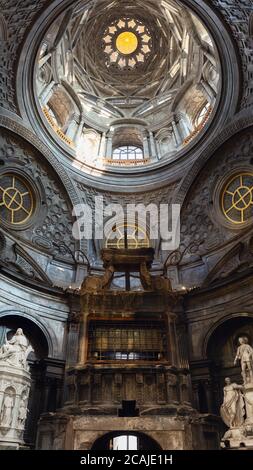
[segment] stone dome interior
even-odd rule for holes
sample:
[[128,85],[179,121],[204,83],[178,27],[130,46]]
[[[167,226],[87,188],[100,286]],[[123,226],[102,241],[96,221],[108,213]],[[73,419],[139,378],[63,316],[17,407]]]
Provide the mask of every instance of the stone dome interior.
[[24,455],[32,458],[33,450],[60,450],[70,450],[75,455],[119,449],[154,453],[194,450],[241,450],[245,452],[220,453],[241,461],[253,447],[253,362],[247,361],[247,368],[237,360],[243,348],[253,356],[253,1],[247,0],[0,0],[0,263],[0,450],[20,449],[19,465]]
[[79,2],[56,18],[47,31],[40,46],[35,66],[36,83],[35,92],[38,105],[49,132],[53,130],[58,142],[74,153],[76,159],[91,166],[102,168],[113,166],[121,167],[153,164],[161,160],[171,161],[200,134],[208,124],[216,109],[220,93],[221,77],[219,58],[213,39],[201,20],[182,3],[172,0],[155,1],[151,0],[123,1],[114,2],[102,0],[98,10],[95,2]]

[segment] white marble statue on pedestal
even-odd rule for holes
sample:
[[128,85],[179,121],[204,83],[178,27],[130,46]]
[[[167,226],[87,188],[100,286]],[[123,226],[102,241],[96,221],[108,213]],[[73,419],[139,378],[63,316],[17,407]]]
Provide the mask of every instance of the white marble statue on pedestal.
[[231,382],[229,378],[225,378],[224,399],[221,409],[221,416],[224,422],[229,428],[222,440],[221,445],[228,445],[232,448],[238,448],[242,445],[249,448],[253,448],[253,349],[249,344],[248,338],[244,336],[239,338],[239,344],[234,362],[235,366],[239,360],[240,361],[243,385],[239,385]]
[[29,354],[33,349],[24,334],[22,329],[18,328],[11,340],[5,340],[5,344],[0,349],[0,449],[10,448],[18,448],[24,444],[23,440],[23,436],[28,409],[28,401],[31,383],[31,378],[27,358]]
[[236,428],[242,426],[244,422],[245,410],[244,400],[242,394],[243,386],[238,385],[235,383],[231,383],[230,377],[225,379],[224,396],[224,400],[220,410],[222,418],[226,425],[230,428]]
[[253,383],[253,349],[248,343],[248,338],[246,337],[240,337],[239,340],[239,345],[237,351],[237,352],[234,363],[236,365],[239,360],[241,364],[242,375],[244,383],[245,384],[249,383]]
[[4,345],[0,349],[0,363],[4,361],[4,362],[17,367],[21,367],[28,370],[27,358],[29,353],[32,351],[32,347],[30,346],[28,341],[26,337],[25,337],[21,328],[20,327],[10,341],[6,340]]

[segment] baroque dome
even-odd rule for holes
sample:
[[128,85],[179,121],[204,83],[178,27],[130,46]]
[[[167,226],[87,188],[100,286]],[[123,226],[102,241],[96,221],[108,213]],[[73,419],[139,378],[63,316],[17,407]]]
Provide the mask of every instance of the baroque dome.
[[36,101],[44,123],[51,134],[79,162],[100,169],[119,167],[122,171],[133,166],[149,167],[160,162],[174,161],[203,133],[210,123],[218,106],[221,88],[221,73],[219,57],[216,46],[208,29],[197,15],[182,3],[174,0],[114,2],[103,0],[97,9],[94,2],[79,1],[57,17],[46,32],[38,51],[35,67],[35,89]]

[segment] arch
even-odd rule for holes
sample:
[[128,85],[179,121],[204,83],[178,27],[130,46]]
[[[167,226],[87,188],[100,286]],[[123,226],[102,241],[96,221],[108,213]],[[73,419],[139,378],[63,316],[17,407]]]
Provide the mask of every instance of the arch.
[[27,320],[37,326],[41,332],[45,339],[47,344],[48,350],[48,357],[54,357],[55,353],[54,355],[55,346],[53,346],[57,344],[57,339],[53,331],[49,331],[43,323],[39,320],[35,318],[31,315],[25,312],[23,312],[19,310],[15,310],[15,308],[10,307],[6,308],[6,306],[3,311],[0,311],[0,321],[5,317],[19,317]]
[[107,448],[109,449],[109,444],[112,439],[117,437],[124,436],[133,436],[138,438],[140,443],[140,450],[147,450],[152,451],[150,450],[158,451],[162,450],[162,448],[155,439],[148,434],[142,432],[130,431],[112,431],[114,432],[109,432],[103,435],[96,439],[92,446],[91,450],[95,451],[104,450]]
[[202,353],[203,357],[206,358],[208,357],[208,348],[210,340],[212,336],[218,328],[225,324],[225,323],[234,319],[237,319],[241,317],[246,318],[252,319],[253,321],[253,312],[236,312],[234,313],[230,313],[226,315],[222,318],[220,319],[211,326],[206,334],[203,342]]
[[[110,227],[110,231],[105,232],[105,239],[100,246],[107,248],[124,248],[125,242],[124,235],[126,235],[127,241],[131,243],[131,239],[135,248],[149,248],[153,246],[153,241],[150,236],[150,228],[149,224],[147,224],[145,219],[141,217],[138,217],[138,224],[134,218],[131,220],[129,217],[127,220],[127,224],[124,220],[118,219],[117,224],[115,224],[115,229]],[[115,239],[117,240],[114,244],[113,238],[110,237],[114,233],[120,235]],[[122,246],[116,246],[118,242],[120,245],[120,239],[122,242]],[[137,236],[141,233],[141,237]]]

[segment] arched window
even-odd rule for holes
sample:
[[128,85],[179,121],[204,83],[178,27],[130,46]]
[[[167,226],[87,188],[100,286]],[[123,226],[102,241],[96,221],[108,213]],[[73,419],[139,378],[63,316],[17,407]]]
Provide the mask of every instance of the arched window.
[[106,245],[105,243],[106,248],[121,249],[129,249],[146,248],[150,248],[150,241],[148,236],[145,230],[138,226],[133,224],[134,225],[121,225],[113,227],[112,231],[108,235],[106,239]]
[[111,444],[110,446],[112,450],[138,450],[138,440],[137,436],[131,435],[122,435],[116,437],[112,439]]
[[162,450],[158,443],[149,436],[142,433],[127,432],[123,433],[118,431],[113,431],[115,432],[108,433],[101,437],[97,439],[94,443],[92,447],[92,451],[115,450],[148,450],[157,451]]
[[121,146],[116,148],[115,148],[113,152],[113,160],[123,161],[134,160],[143,160],[144,158],[143,150],[141,147],[131,146]]

